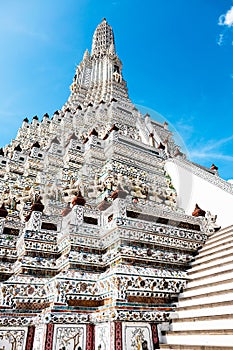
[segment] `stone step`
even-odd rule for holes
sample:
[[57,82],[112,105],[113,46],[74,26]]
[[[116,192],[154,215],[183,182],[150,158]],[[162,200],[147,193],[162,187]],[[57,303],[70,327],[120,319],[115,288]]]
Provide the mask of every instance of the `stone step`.
[[226,258],[232,254],[233,254],[233,244],[230,248],[229,246],[228,248],[221,251],[214,252],[208,255],[201,257],[197,257],[195,261],[192,262],[191,266],[190,271],[197,266],[200,266],[209,263],[213,262],[215,260],[223,258]]
[[208,238],[213,239],[223,236],[224,234],[228,234],[228,233],[233,231],[233,225],[226,227],[214,233]]
[[219,291],[215,291],[207,293],[200,294],[187,297],[183,296],[179,297],[179,301],[178,306],[181,307],[192,305],[197,305],[209,302],[211,303],[219,301],[220,298],[222,302],[223,301],[232,300],[233,298],[233,288],[228,290],[224,289]]
[[206,261],[210,256],[214,257],[215,256],[221,256],[218,254],[228,254],[228,251],[232,249],[233,245],[233,237],[232,240],[230,242],[228,241],[220,245],[207,250],[203,250],[203,247],[199,252],[199,253],[196,257],[196,261],[198,261],[198,263]]
[[232,232],[233,228],[233,225],[223,228],[220,230],[216,232],[215,232],[209,236],[209,239],[215,239],[220,237],[224,235],[230,233],[228,232]]
[[176,331],[169,331],[166,336],[167,343],[171,345],[175,344],[180,345],[213,346],[218,347],[218,349],[222,349],[222,343],[224,346],[233,347],[233,329],[220,329],[222,330],[217,329],[215,330],[201,330],[203,331],[198,330]]
[[229,246],[229,244],[232,248],[233,236],[230,237],[225,239],[220,241],[221,242],[215,243],[212,245],[205,245],[199,250],[199,254],[200,256],[208,254],[211,252],[213,252],[221,250],[225,247]]
[[203,276],[195,277],[195,279],[189,280],[188,285],[189,287],[202,286],[203,286],[210,283],[216,283],[227,280],[228,279],[233,279],[233,271],[232,269],[228,269],[230,270],[220,271],[215,273],[209,276]]
[[233,329],[233,315],[231,314],[226,314],[224,315],[212,316],[192,317],[173,319],[171,326],[171,330],[174,331],[200,330],[205,330],[226,329]]
[[160,344],[160,349],[167,350],[221,350],[233,350],[233,346],[222,346],[221,344],[221,349],[217,344],[216,346],[212,345],[192,345],[184,344],[186,345],[170,344]]
[[192,265],[191,269],[187,272],[199,271],[197,270],[202,269],[210,267],[216,265],[221,262],[221,263],[231,261],[233,261],[233,246],[232,249],[226,250],[224,256],[221,251],[215,255],[211,255],[205,259],[204,258],[200,259],[200,262],[198,259],[193,262]]
[[233,225],[231,225],[226,227],[225,227],[216,232],[215,232],[209,236],[212,238],[213,237],[217,237],[223,235],[223,234],[233,230]]
[[225,280],[223,275],[221,280],[217,282],[210,282],[208,283],[191,286],[188,284],[184,291],[184,292],[179,295],[180,298],[187,298],[204,294],[209,293],[220,291],[229,290],[233,288],[233,278],[225,278]]
[[179,318],[173,318],[170,330],[163,338],[167,344],[161,344],[160,348],[166,350],[178,349],[183,350],[200,350],[233,349],[233,235],[231,226],[212,235],[200,251],[188,273],[189,280],[184,292],[179,295],[179,303],[176,309],[176,314]]
[[214,275],[224,273],[225,271],[229,271],[232,270],[233,272],[233,256],[232,259],[229,261],[224,263],[224,262],[217,264],[208,268],[201,268],[200,266],[199,270],[194,271],[190,270],[188,272],[188,277],[192,279],[197,279],[202,277]]
[[229,301],[220,301],[212,303],[207,303],[203,304],[186,306],[181,307],[179,306],[177,307],[176,312],[178,312],[179,318],[183,318],[190,317],[190,314],[194,317],[208,316],[215,315],[215,316],[220,315],[225,315],[231,313],[233,314],[233,301],[231,300]]
[[190,271],[195,268],[202,265],[203,266],[206,264],[210,263],[210,264],[216,260],[223,258],[227,258],[231,255],[233,254],[233,247],[231,247],[219,252],[216,252],[196,260],[195,259],[195,263],[193,262],[189,270]]
[[[195,305],[185,306],[178,306],[177,305],[176,312],[181,313],[179,312],[185,310],[189,310],[191,311],[197,309],[203,309],[216,307],[221,306],[221,307],[226,306],[233,306],[233,296],[232,299],[229,303],[229,301],[220,301],[213,303],[208,303]],[[192,317],[194,317],[193,315],[192,313]]]
[[205,252],[216,247],[218,247],[222,245],[232,241],[233,235],[229,233],[228,235],[221,237],[222,238],[214,241],[207,240],[203,246],[200,250]]
[[212,245],[210,244],[218,243],[218,242],[223,240],[229,237],[232,237],[232,232],[230,229],[229,231],[221,232],[221,234],[217,235],[210,236],[205,243],[205,246]]

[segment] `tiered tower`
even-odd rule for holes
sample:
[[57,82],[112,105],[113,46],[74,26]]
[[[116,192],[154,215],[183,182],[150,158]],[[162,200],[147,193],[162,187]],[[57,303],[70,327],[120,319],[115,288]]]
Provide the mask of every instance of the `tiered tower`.
[[177,205],[176,192],[169,176],[163,167],[167,158],[184,158],[166,125],[152,120],[149,115],[142,115],[129,99],[126,84],[122,75],[122,64],[116,53],[113,31],[104,18],[94,33],[91,54],[86,50],[82,61],[77,68],[71,87],[71,95],[62,109],[55,112],[51,119],[46,113],[41,122],[36,115],[31,122],[25,118],[16,138],[0,152],[0,190],[2,206],[0,210],[0,299],[0,337],[1,347],[5,349],[50,350],[60,349],[75,350],[120,350],[153,349],[158,347],[158,329],[162,330],[174,311],[178,293],[185,287],[187,278],[186,271],[191,260],[207,238],[207,223],[205,218],[186,215]]

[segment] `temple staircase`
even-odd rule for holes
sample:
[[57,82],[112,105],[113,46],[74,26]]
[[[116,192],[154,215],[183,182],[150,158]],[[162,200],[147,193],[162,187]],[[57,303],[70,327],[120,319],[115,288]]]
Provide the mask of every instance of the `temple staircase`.
[[190,279],[186,288],[180,296],[176,316],[178,317],[173,319],[169,330],[164,337],[164,344],[160,344],[160,349],[169,350],[173,349],[194,350],[202,350],[233,349],[233,225],[217,232],[210,237],[199,252],[188,273]]

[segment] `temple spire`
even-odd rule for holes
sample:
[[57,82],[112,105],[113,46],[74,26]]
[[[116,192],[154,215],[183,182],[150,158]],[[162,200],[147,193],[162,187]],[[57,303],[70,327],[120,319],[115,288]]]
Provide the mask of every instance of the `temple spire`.
[[92,47],[91,55],[98,55],[102,53],[103,54],[107,53],[110,47],[112,52],[115,52],[115,49],[114,36],[112,28],[107,22],[105,18],[103,18],[102,22],[98,25],[95,31],[93,36]]
[[84,54],[82,62],[77,66],[71,87],[71,95],[67,104],[72,108],[78,108],[78,106],[87,106],[97,104],[101,101],[113,101],[113,98],[118,99],[120,95],[122,100],[129,101],[128,92],[127,87],[122,75],[122,64],[116,53],[115,48],[114,36],[112,28],[107,22],[105,17],[97,27],[94,33],[93,37],[91,54],[86,50]]

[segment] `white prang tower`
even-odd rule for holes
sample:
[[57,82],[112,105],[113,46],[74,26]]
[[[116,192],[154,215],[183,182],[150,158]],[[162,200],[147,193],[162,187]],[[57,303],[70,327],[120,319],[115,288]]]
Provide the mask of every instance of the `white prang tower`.
[[186,270],[197,251],[207,239],[207,222],[205,218],[186,215],[177,204],[177,194],[165,169],[166,159],[178,159],[185,162],[185,157],[174,142],[166,123],[162,124],[151,119],[149,115],[142,115],[129,99],[127,87],[122,75],[122,64],[116,53],[113,31],[104,18],[96,29],[93,38],[91,54],[86,49],[82,62],[78,65],[71,87],[71,94],[65,105],[50,118],[46,113],[41,122],[36,115],[31,122],[25,118],[15,140],[0,150],[0,193],[2,205],[0,212],[0,339],[1,348],[23,350],[129,350],[158,348],[158,330],[166,327],[175,310],[178,294],[185,287],[187,278]]

